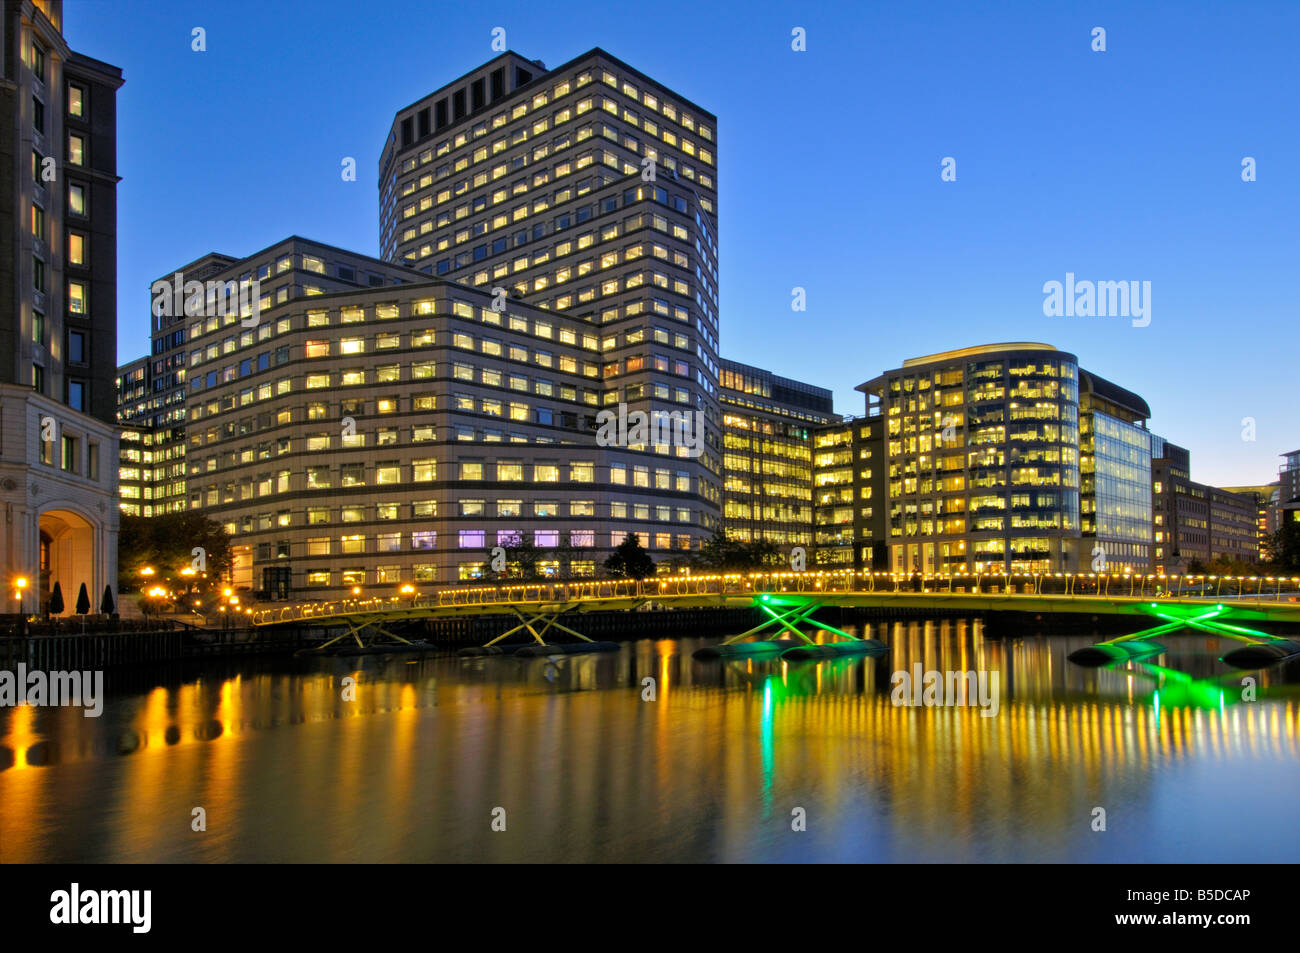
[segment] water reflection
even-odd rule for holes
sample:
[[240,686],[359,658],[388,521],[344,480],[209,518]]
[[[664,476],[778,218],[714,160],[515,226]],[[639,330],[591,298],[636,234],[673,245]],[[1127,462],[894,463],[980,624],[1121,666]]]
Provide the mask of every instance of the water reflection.
[[[789,664],[779,659],[699,662],[690,657],[703,640],[644,640],[611,654],[532,659],[391,656],[238,666],[223,674],[109,674],[104,715],[88,720],[76,709],[0,709],[0,859],[7,861],[352,861],[1129,860],[1191,861],[1293,859],[1300,827],[1272,830],[1264,843],[1244,844],[1226,833],[1240,811],[1290,817],[1289,794],[1300,780],[1300,674],[1295,665],[1245,674],[1222,666],[1218,639],[1169,636],[1165,655],[1097,670],[1064,660],[1092,637],[986,639],[978,622],[946,620],[865,626],[861,634],[890,644],[884,657]],[[909,707],[891,703],[891,674],[919,663],[927,670],[1000,672],[998,715],[982,718],[978,707]],[[489,815],[496,806],[507,809],[507,831],[492,833]],[[208,831],[191,831],[191,812],[199,805],[208,813]],[[1109,831],[1091,831],[1093,807],[1107,808]],[[796,808],[807,811],[807,831],[790,830]]]

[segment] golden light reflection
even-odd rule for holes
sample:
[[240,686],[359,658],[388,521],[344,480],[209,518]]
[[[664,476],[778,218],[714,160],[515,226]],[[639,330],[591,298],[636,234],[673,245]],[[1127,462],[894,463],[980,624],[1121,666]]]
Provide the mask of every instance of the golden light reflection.
[[[9,857],[39,861],[47,838],[73,815],[95,830],[95,843],[113,858],[178,857],[216,862],[275,856],[274,836],[323,860],[411,859],[413,851],[456,853],[471,827],[486,826],[485,805],[509,805],[512,822],[542,838],[561,836],[546,818],[591,817],[642,846],[704,812],[720,851],[743,851],[754,842],[756,818],[778,816],[815,790],[823,811],[856,818],[869,804],[890,806],[874,820],[898,837],[1052,839],[1103,793],[1118,791],[1138,806],[1158,788],[1170,765],[1250,760],[1285,764],[1300,756],[1300,699],[1284,693],[1272,700],[1215,708],[1153,707],[1151,683],[1129,670],[1084,670],[1045,661],[1060,645],[1049,640],[991,640],[967,620],[881,624],[862,633],[891,642],[889,656],[809,664],[775,659],[696,665],[687,642],[648,639],[611,655],[468,665],[454,658],[385,665],[322,662],[322,670],[200,679],[122,699],[126,720],[85,719],[77,712],[0,711],[0,745],[13,752],[13,766],[0,772],[0,835]],[[987,719],[975,708],[915,708],[891,704],[890,674],[920,661],[925,668],[1003,671],[999,713]],[[190,838],[188,815],[196,804],[227,826],[221,837]],[[570,831],[571,860],[607,857],[599,837]],[[477,859],[513,859],[507,838],[497,838]],[[655,708],[641,700],[641,677],[658,678]],[[341,699],[343,676],[357,678],[356,701]],[[26,755],[40,742],[51,742],[34,765]],[[102,762],[69,772],[73,762]]]

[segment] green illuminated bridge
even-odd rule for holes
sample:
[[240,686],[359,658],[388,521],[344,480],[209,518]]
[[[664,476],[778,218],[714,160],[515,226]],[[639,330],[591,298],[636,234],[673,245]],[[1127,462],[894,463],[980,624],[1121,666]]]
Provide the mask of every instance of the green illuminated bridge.
[[[387,598],[351,599],[246,610],[253,627],[285,625],[320,627],[341,632],[324,645],[351,638],[361,649],[385,639],[398,643],[406,641],[383,628],[388,623],[490,614],[511,617],[516,623],[473,654],[504,654],[497,643],[526,630],[535,648],[550,651],[591,651],[615,646],[595,642],[570,627],[583,612],[659,608],[759,608],[767,618],[762,624],[705,651],[712,655],[758,655],[784,653],[798,659],[866,653],[883,648],[883,643],[865,640],[815,620],[812,614],[824,607],[954,610],[972,614],[1004,612],[1130,616],[1143,623],[1137,632],[1091,647],[1098,653],[1075,659],[1085,664],[1103,664],[1165,651],[1149,637],[1189,628],[1244,643],[1239,658],[1267,665],[1300,652],[1300,645],[1242,624],[1300,623],[1300,578],[1081,574],[971,575],[915,575],[841,572],[658,576],[649,579],[459,586]],[[798,626],[820,627],[840,640],[818,646]],[[546,636],[561,632],[578,642],[548,642]]]

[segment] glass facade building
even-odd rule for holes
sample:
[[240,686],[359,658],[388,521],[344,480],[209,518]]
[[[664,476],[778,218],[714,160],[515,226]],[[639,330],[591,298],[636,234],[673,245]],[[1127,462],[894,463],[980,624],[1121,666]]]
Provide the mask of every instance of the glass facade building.
[[[888,568],[900,573],[1076,571],[1090,566],[1097,500],[1100,490],[1103,540],[1136,548],[1150,543],[1150,462],[1148,436],[1140,424],[1147,414],[1129,400],[1133,395],[1081,370],[1075,356],[1044,344],[1014,343],[971,347],[912,359],[857,388],[868,396],[868,413],[880,413],[885,421]],[[1145,507],[1145,537],[1139,527]]]
[[1125,568],[1144,569],[1149,567],[1152,536],[1152,511],[1150,434],[1143,428],[1097,411],[1084,415],[1081,439],[1083,465],[1082,478],[1085,507],[1082,517],[1083,532],[1096,541],[1088,563],[1091,569],[1099,571],[1118,565]]
[[1150,413],[1147,403],[1135,394],[1085,370],[1080,374],[1080,451],[1082,484],[1081,505],[1082,530],[1088,552],[1083,553],[1079,568],[1084,571],[1149,571],[1152,565],[1153,519],[1152,494],[1152,435],[1144,426]]

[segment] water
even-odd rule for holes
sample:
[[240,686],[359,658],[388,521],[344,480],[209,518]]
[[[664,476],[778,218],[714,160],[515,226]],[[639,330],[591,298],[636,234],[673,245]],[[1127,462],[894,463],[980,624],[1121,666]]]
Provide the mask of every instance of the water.
[[[1089,637],[985,638],[978,622],[947,620],[866,626],[862,634],[890,642],[888,657],[815,663],[693,661],[702,639],[639,640],[615,654],[528,660],[439,656],[204,663],[204,668],[111,673],[103,717],[86,719],[78,709],[0,708],[0,860],[7,862],[254,862],[983,861],[1293,862],[1300,853],[1300,824],[1292,807],[1300,778],[1300,670],[1237,673],[1216,660],[1227,646],[1195,634],[1168,636],[1159,663],[1116,670],[1081,669],[1065,659]],[[985,718],[978,707],[907,707],[891,703],[891,674],[920,661],[925,669],[999,671],[998,713]],[[1257,678],[1257,701],[1241,701],[1244,676]],[[206,811],[206,831],[191,830],[194,808]],[[356,701],[341,698],[348,676],[356,679]],[[642,700],[646,677],[655,679],[656,700]],[[504,808],[505,832],[492,830],[495,808]],[[1094,808],[1105,808],[1105,831],[1094,831]],[[794,831],[801,808],[807,830]]]

